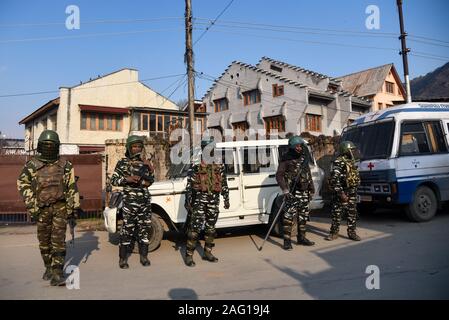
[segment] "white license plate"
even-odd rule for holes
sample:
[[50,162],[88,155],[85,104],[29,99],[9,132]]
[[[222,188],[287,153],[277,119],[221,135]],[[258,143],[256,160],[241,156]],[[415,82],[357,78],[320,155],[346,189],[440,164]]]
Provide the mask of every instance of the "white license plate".
[[361,202],[371,202],[372,200],[372,196],[370,195],[360,195],[358,196],[358,200],[359,204]]

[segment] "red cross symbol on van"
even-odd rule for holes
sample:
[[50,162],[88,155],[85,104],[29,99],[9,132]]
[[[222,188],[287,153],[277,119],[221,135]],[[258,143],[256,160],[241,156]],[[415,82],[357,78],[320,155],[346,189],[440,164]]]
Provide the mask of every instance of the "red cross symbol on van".
[[374,164],[370,162],[367,167],[370,169],[371,172],[372,168],[374,168]]

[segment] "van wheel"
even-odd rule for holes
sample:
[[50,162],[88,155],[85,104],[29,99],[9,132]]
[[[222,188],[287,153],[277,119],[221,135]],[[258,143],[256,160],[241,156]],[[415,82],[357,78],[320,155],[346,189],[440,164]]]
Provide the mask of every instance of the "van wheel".
[[[273,204],[272,210],[270,216],[268,226],[268,228],[270,228],[277,213],[278,213],[279,209],[282,204],[283,197],[282,196],[278,196],[275,200]],[[283,237],[283,231],[282,224],[283,216],[281,212],[280,215],[277,220],[276,224],[274,225],[270,234],[278,237]]]
[[416,191],[413,197],[413,200],[405,209],[407,215],[410,220],[416,222],[422,222],[431,220],[435,216],[438,206],[437,199],[433,191],[429,188],[425,186],[420,186]]

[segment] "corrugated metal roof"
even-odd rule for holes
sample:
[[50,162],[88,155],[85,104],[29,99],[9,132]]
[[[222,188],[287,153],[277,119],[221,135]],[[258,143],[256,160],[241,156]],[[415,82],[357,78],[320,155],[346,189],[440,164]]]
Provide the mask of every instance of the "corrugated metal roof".
[[358,72],[344,76],[336,78],[337,80],[341,80],[341,84],[344,90],[346,90],[355,95],[364,97],[377,94],[381,89],[384,82],[394,64],[387,64],[385,65]]

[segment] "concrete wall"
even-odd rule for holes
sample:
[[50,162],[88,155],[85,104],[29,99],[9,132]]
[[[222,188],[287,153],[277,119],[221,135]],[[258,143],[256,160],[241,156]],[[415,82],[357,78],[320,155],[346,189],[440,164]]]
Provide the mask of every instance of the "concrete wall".
[[[316,75],[313,75],[310,73],[303,72],[294,70],[293,68],[287,67],[281,64],[263,59],[256,66],[261,69],[263,69],[273,73],[281,75],[287,78],[300,83],[306,85],[311,88],[324,91],[327,90],[329,82],[329,78],[322,78]],[[271,65],[274,65],[280,68],[282,68],[282,72],[275,71],[270,68]]]
[[[309,132],[314,135],[322,134],[331,136],[339,133],[346,124],[351,112],[351,99],[334,93],[334,100],[328,104],[318,105],[308,104],[308,88],[303,88],[284,82],[241,65],[234,63],[210,92],[203,98],[209,113],[207,127],[220,126],[225,129],[232,129],[232,122],[248,121],[250,129],[265,129],[263,118],[282,115],[285,119],[285,131],[297,134],[305,131],[305,113],[312,109],[319,109],[322,117],[322,132]],[[256,88],[261,91],[261,102],[244,107],[244,101],[241,93]],[[213,100],[227,97],[229,104],[229,110],[215,113]],[[284,96],[272,97],[272,84],[284,85]]]
[[[168,171],[170,163],[169,158],[168,143],[163,140],[156,140],[152,139],[151,141],[145,140],[145,157],[150,160],[155,170],[155,181],[167,180],[165,177]],[[104,169],[108,176],[110,178],[115,169],[115,167],[118,161],[125,156],[126,148],[125,149],[126,139],[110,139],[105,141],[105,150],[104,154],[107,162]]]

